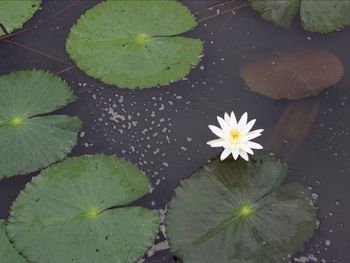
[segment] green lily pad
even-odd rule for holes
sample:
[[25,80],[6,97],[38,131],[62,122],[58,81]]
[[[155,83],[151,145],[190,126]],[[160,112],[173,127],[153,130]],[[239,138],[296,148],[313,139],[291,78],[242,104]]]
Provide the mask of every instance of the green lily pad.
[[350,0],[293,0],[289,1],[271,0],[250,0],[253,8],[260,13],[263,18],[279,26],[288,27],[292,22],[299,10],[302,24],[304,29],[308,31],[326,33],[333,31],[342,27],[342,26],[350,24]]
[[31,70],[29,71],[19,71],[0,77],[0,168],[0,178],[32,172],[45,167],[64,158],[71,150],[75,145],[77,141],[77,134],[80,130],[81,122],[77,117],[71,117],[63,115],[59,115],[41,116],[61,108],[76,99],[67,83],[58,77],[46,72],[38,70]]
[[[4,27],[8,33],[10,33],[15,30],[21,28],[25,22],[29,20],[39,8],[41,0],[25,0],[27,1],[19,0],[1,0],[0,17],[0,22]],[[0,27],[0,36],[6,34]]]
[[180,34],[188,31],[197,25],[196,20],[187,7],[176,1],[159,1],[155,0],[143,1],[138,0],[130,1],[117,0],[102,2],[86,12],[71,29],[66,45],[67,52],[77,64],[79,68],[91,76],[101,80],[106,83],[126,88],[143,88],[166,84],[180,79],[190,72],[192,67],[198,64],[203,47],[201,40],[178,36]]
[[167,232],[171,250],[185,263],[210,263],[214,262],[227,263],[235,262],[244,263],[260,263],[283,262],[282,258],[290,254],[302,249],[303,243],[311,237],[315,228],[315,209],[310,200],[309,193],[302,185],[296,183],[280,186],[287,171],[280,161],[271,156],[263,155],[250,162],[228,159],[222,162],[216,160],[201,169],[190,178],[182,182],[181,186],[176,189],[175,196],[170,203],[166,220]]
[[290,26],[290,25],[294,19],[295,15],[299,12],[300,6],[300,0],[290,0],[286,1],[276,0],[251,0],[251,5],[254,9],[260,13],[263,18],[279,26],[286,27]]
[[18,252],[12,245],[9,240],[5,232],[5,221],[0,219],[0,257],[2,262],[9,263],[27,263],[27,262],[24,257],[21,256]]
[[314,1],[306,0],[302,0],[301,5],[300,12],[302,24],[305,30],[315,32],[327,33],[335,30],[345,25],[350,25],[350,0],[312,0]]
[[148,180],[144,173],[127,161],[111,156],[96,155],[70,158],[43,171],[28,184],[12,205],[7,232],[16,247],[30,262],[41,263],[60,263],[65,262],[88,263],[108,263],[112,262],[125,263],[134,262],[143,256],[145,250],[152,245],[159,226],[159,215],[157,211],[135,206],[127,205],[149,192]]
[[240,71],[241,76],[245,81],[251,90],[263,95],[276,99],[286,98],[292,100],[312,96],[317,96],[323,91],[339,82],[343,76],[344,70],[342,62],[333,54],[327,50],[323,49],[309,49],[304,51],[283,53],[278,56],[247,63],[243,65]]

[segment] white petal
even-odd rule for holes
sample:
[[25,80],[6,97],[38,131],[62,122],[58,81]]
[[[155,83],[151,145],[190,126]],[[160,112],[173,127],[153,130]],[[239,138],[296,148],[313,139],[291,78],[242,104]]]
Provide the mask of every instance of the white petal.
[[219,137],[222,137],[220,138],[224,137],[224,132],[219,128],[213,125],[210,125],[208,126],[211,131],[216,135]]
[[237,126],[237,120],[235,115],[233,111],[231,112],[230,121],[230,125],[234,127]]
[[245,143],[250,141],[262,135],[260,134],[249,134],[244,137],[244,141]]
[[249,132],[251,133],[259,133],[261,136],[261,133],[265,130],[263,129],[259,129],[255,130]]
[[254,155],[254,153],[251,148],[247,145],[247,143],[243,144],[241,144],[240,147],[242,150],[252,155]]
[[222,161],[228,157],[230,155],[231,151],[228,149],[223,149],[225,150],[221,153],[220,160]]
[[219,123],[222,130],[228,130],[229,128],[229,127],[223,118],[222,118],[218,116],[217,115],[217,119]]
[[252,128],[256,121],[256,119],[252,119],[254,120],[249,121],[245,127],[243,128],[243,132],[246,133],[248,133]]
[[247,143],[246,141],[246,146],[247,144],[250,148],[255,149],[263,149],[263,147],[259,144],[254,142],[248,141]]
[[247,112],[245,112],[240,119],[238,123],[238,125],[240,128],[244,127],[247,123],[248,116]]
[[224,140],[222,139],[217,139],[209,141],[206,143],[212,147],[222,147],[226,144]]
[[244,160],[249,161],[249,159],[248,154],[244,151],[240,151],[240,155]]
[[232,155],[235,160],[237,160],[239,156],[239,152],[238,148],[236,148],[232,150]]
[[230,126],[230,115],[229,117],[228,113],[225,112],[224,117],[224,119],[228,126]]
[[257,130],[250,132],[244,137],[244,141],[249,141],[257,137],[261,136],[261,132],[258,132],[261,130]]

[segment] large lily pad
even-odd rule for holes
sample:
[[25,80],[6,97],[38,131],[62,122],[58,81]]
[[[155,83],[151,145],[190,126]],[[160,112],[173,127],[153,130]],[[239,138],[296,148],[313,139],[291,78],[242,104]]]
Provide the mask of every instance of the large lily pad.
[[315,32],[327,33],[342,27],[342,26],[350,24],[350,0],[292,0],[288,1],[272,0],[250,0],[252,7],[260,13],[263,18],[279,26],[288,27],[300,9],[300,15],[302,24],[305,30]]
[[14,241],[14,245],[30,262],[43,263],[49,262],[54,263],[70,262],[83,263],[108,263],[112,262],[125,263],[133,262],[142,257],[146,248],[152,245],[159,226],[159,216],[157,211],[134,206],[126,206],[131,202],[149,192],[148,180],[144,173],[125,160],[110,156],[96,155],[70,158],[43,171],[29,183],[15,201],[12,207],[7,230],[9,237]]
[[187,7],[176,1],[160,1],[154,0],[144,1],[138,0],[130,1],[116,0],[101,3],[86,12],[72,28],[67,41],[66,48],[71,57],[84,72],[109,84],[130,88],[143,88],[155,86],[178,80],[187,74],[193,66],[198,64],[203,47],[201,40],[178,36],[180,34],[186,32],[195,27],[197,23]]
[[327,88],[332,86],[338,82],[343,76],[344,70],[343,65],[339,59],[329,51],[322,49],[311,49],[306,51],[287,53],[283,53],[277,57],[269,58],[247,63],[242,67],[240,72],[241,76],[252,90],[263,95],[273,98],[278,99],[284,98],[289,99],[298,99],[303,97],[316,96]]
[[5,222],[4,220],[0,220],[0,254],[1,262],[10,263],[25,263],[27,262],[18,252],[12,245],[9,240],[5,232]]
[[[22,27],[24,23],[30,19],[40,6],[41,0],[1,0],[0,17],[0,22],[6,30],[8,34],[13,31]],[[6,33],[0,27],[0,37]]]
[[71,117],[63,115],[40,116],[61,108],[76,99],[71,89],[63,80],[53,75],[43,71],[32,70],[30,71],[20,71],[0,77],[0,174],[0,178],[36,171],[64,158],[69,153],[76,143],[81,124],[80,120],[76,117]]
[[315,210],[310,200],[308,191],[301,185],[297,183],[279,186],[286,173],[286,169],[277,158],[265,155],[257,158],[251,162],[228,160],[221,162],[217,160],[199,170],[190,178],[182,182],[181,186],[176,189],[176,195],[170,203],[166,221],[171,250],[185,263],[210,263],[214,262],[227,263],[235,262],[240,263],[260,263],[283,262],[282,258],[301,249],[304,242],[312,236],[315,226]]

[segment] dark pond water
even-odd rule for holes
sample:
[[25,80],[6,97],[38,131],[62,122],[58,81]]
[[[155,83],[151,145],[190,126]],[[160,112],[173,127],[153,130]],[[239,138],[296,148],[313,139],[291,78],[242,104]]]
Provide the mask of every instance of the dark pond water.
[[[41,68],[55,72],[69,82],[80,99],[60,112],[79,116],[83,121],[84,125],[78,146],[73,150],[72,155],[91,153],[117,154],[130,160],[148,173],[155,190],[138,202],[147,207],[164,208],[180,180],[187,177],[219,152],[207,146],[206,142],[213,137],[206,125],[215,123],[215,116],[233,110],[240,115],[247,110],[251,118],[258,119],[255,127],[266,129],[258,141],[265,146],[265,151],[272,151],[286,161],[290,169],[287,180],[303,182],[311,191],[319,207],[320,226],[314,236],[305,246],[303,252],[292,257],[292,262],[334,262],[345,263],[350,262],[350,164],[349,154],[350,140],[349,134],[350,122],[350,72],[350,27],[325,35],[303,32],[297,19],[288,30],[276,27],[264,21],[248,7],[242,8],[236,14],[224,12],[238,7],[244,2],[234,1],[210,10],[204,8],[217,1],[184,1],[194,12],[199,11],[200,25],[188,35],[205,40],[205,54],[199,66],[183,80],[161,88],[132,91],[112,87],[90,78],[74,67],[64,50],[64,43],[71,26],[83,12],[94,5],[97,1],[44,1],[42,8],[26,26],[30,27],[41,21],[49,20],[36,28],[0,41],[0,73],[4,74],[16,70],[32,68]],[[256,94],[247,88],[239,73],[243,64],[258,58],[273,56],[280,53],[310,49],[323,48],[333,53],[342,61],[345,71],[343,79],[335,86],[328,89],[318,97],[292,103],[287,100],[276,100]],[[0,181],[0,218],[6,218],[11,203],[33,174]],[[146,258],[146,262],[176,262],[167,250],[160,250]],[[292,135],[287,139],[282,136],[287,129]],[[164,248],[163,244],[156,249]]]

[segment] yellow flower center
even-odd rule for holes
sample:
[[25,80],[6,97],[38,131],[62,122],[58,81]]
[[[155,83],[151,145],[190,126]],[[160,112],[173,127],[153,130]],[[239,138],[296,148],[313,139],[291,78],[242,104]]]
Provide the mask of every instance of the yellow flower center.
[[241,138],[241,134],[239,130],[238,129],[234,129],[232,130],[231,130],[229,135],[230,141],[233,144],[237,144],[239,143]]
[[19,117],[15,117],[11,119],[10,118],[9,123],[10,125],[16,127],[22,124],[24,120],[25,119],[23,119]]
[[141,45],[145,44],[150,38],[148,35],[144,34],[139,34],[136,38],[136,42]]

